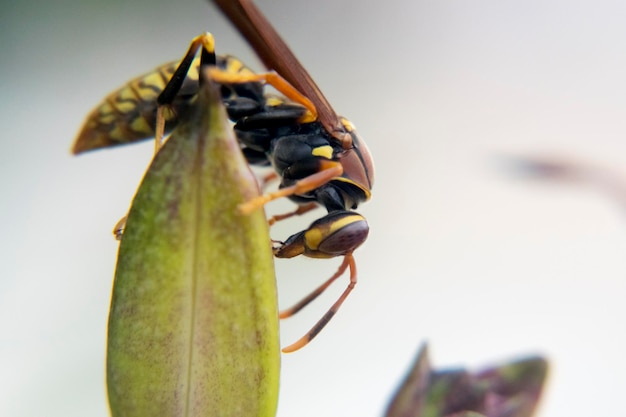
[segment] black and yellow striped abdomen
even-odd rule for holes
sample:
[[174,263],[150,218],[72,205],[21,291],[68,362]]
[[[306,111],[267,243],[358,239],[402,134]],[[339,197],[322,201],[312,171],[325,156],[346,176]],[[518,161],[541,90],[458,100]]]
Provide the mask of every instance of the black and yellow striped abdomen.
[[[72,148],[74,154],[97,149],[130,143],[154,137],[156,122],[157,98],[166,86],[180,62],[174,61],[163,65],[130,81],[122,87],[108,95],[88,116]],[[175,125],[179,118],[188,108],[194,104],[198,86],[198,72],[200,64],[199,55],[193,62],[181,89],[172,103],[165,112],[166,132],[170,131]],[[231,56],[217,56],[217,67],[227,71],[237,73],[253,73],[241,61]],[[231,89],[231,95],[236,93]]]

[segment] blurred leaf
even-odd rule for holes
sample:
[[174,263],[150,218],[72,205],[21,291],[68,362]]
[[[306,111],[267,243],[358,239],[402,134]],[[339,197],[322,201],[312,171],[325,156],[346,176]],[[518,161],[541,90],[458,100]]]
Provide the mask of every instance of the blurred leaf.
[[237,205],[258,195],[257,183],[240,151],[238,143],[228,122],[218,94],[207,81],[201,89],[195,109],[178,127],[153,161],[133,201],[119,253],[109,320],[107,378],[110,405],[113,417],[234,416],[267,417],[275,415],[278,394],[279,360],[278,318],[273,258],[266,219],[262,209],[248,215],[239,215]]
[[499,366],[487,369],[474,375],[477,384],[484,384],[486,389],[484,402],[487,416],[528,417],[532,416],[542,391],[547,376],[548,364],[546,360],[540,357],[530,357]]
[[503,159],[504,167],[511,173],[531,178],[544,179],[553,179],[572,182],[580,181],[584,179],[584,173],[579,165],[573,161],[569,161],[563,158],[552,157],[520,156],[511,156]]
[[592,187],[606,194],[617,202],[622,208],[626,208],[626,179],[622,172],[617,172],[606,166],[591,163],[584,160],[555,156],[511,156],[502,159],[503,167],[510,173],[522,178],[533,179],[565,184]]
[[419,416],[425,405],[425,394],[428,388],[431,371],[430,362],[428,354],[428,349],[425,344],[420,350],[414,364],[409,373],[399,388],[386,413],[386,417],[404,417]]
[[387,417],[531,417],[538,402],[547,372],[547,361],[538,357],[524,359],[500,366],[487,369],[478,373],[470,373],[462,369],[439,371],[432,370],[428,358],[427,349],[425,345],[420,351],[415,363],[390,404],[386,413]]

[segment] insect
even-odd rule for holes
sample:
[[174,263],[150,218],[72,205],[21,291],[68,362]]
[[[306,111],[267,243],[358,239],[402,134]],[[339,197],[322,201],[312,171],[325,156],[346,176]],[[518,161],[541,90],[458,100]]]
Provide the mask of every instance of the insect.
[[[164,136],[195,102],[199,67],[209,68],[211,78],[221,86],[224,103],[245,157],[251,165],[272,165],[281,182],[278,189],[241,204],[239,208],[242,213],[249,213],[276,199],[287,197],[299,204],[298,210],[270,218],[270,224],[311,210],[321,205],[329,213],[314,222],[306,229],[293,235],[283,242],[275,242],[274,255],[279,258],[289,258],[301,255],[316,258],[329,258],[343,256],[343,261],[335,274],[296,305],[280,313],[281,318],[290,317],[305,307],[348,270],[350,279],[348,286],[324,316],[299,340],[284,348],[282,352],[292,352],[308,344],[328,323],[356,285],[357,275],[353,252],[367,239],[369,227],[364,217],[353,211],[361,203],[370,199],[374,176],[373,161],[368,149],[348,120],[337,115],[312,79],[271,25],[250,0],[215,0],[217,5],[246,38],[265,65],[276,72],[254,73],[234,57],[215,55],[213,36],[208,33],[195,37],[181,63],[169,63],[132,81],[106,98],[89,116],[72,150],[76,153],[156,137],[157,148]],[[269,95],[263,90],[266,83],[272,86],[285,97]]]

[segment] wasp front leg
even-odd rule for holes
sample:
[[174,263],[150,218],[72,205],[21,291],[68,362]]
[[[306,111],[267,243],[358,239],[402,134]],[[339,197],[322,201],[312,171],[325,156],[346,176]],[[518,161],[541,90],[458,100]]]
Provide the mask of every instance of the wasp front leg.
[[274,248],[274,256],[281,258],[289,258],[301,255],[316,258],[329,258],[339,256],[344,256],[344,260],[335,274],[301,301],[292,307],[280,313],[280,318],[286,318],[295,314],[319,296],[337,279],[348,269],[350,270],[350,282],[342,294],[321,319],[301,338],[295,343],[284,348],[283,352],[287,353],[300,349],[311,341],[328,323],[336,313],[357,283],[356,265],[352,252],[366,240],[369,232],[369,227],[364,217],[356,213],[348,211],[335,211],[312,223],[308,229],[293,235],[278,247]]
[[297,209],[290,212],[277,215],[273,215],[268,221],[268,224],[271,226],[275,224],[276,222],[280,221],[296,216],[302,215],[312,210],[318,208],[318,204],[314,202],[306,204],[299,205]]
[[295,196],[307,193],[319,188],[328,183],[335,178],[340,177],[343,172],[343,166],[338,162],[330,160],[319,160],[319,171],[297,181],[292,185],[280,189],[257,197],[239,205],[239,210],[244,214],[248,214],[255,210],[260,208],[271,201],[284,197]]

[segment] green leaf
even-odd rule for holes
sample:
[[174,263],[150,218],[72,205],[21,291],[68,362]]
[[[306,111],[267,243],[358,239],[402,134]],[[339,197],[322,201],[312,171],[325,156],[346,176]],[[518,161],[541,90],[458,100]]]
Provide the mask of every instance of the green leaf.
[[133,201],[119,252],[108,328],[107,379],[110,407],[114,417],[236,416],[267,417],[276,415],[280,356],[275,276],[267,223],[263,209],[246,216],[238,213],[237,205],[258,195],[258,185],[240,151],[239,145],[228,122],[218,92],[206,81],[198,95],[198,101],[154,159]]

